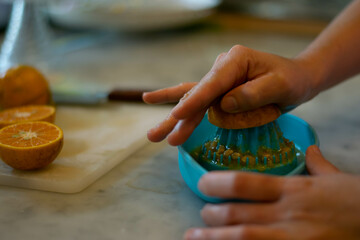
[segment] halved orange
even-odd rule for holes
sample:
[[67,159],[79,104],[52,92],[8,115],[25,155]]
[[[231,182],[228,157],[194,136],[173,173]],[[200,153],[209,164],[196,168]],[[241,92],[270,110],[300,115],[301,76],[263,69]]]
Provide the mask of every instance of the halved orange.
[[16,67],[12,68],[7,71],[3,79],[0,79],[0,108],[4,109],[21,106],[28,105],[44,105],[52,103],[51,93],[49,87],[48,83],[46,79],[42,73],[35,68],[30,66],[23,65]]
[[33,122],[28,122],[15,124],[5,127],[0,130],[0,157],[4,162],[15,169],[24,170],[32,170],[42,168],[53,162],[60,152],[63,145],[63,132],[59,127],[51,123],[40,121]]
[[37,121],[45,121],[53,123],[55,119],[55,107],[51,106],[43,105],[34,105],[32,106],[26,106],[8,109],[1,112],[0,113],[0,128],[13,124],[22,122]]

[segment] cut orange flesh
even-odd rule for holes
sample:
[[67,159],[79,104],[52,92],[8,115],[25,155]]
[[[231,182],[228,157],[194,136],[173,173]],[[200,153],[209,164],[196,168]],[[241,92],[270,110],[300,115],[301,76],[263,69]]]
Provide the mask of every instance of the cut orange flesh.
[[9,125],[22,122],[37,121],[41,121],[54,122],[55,118],[55,108],[51,106],[41,105],[34,105],[32,106],[26,106],[8,109],[1,112],[0,113],[0,128]]
[[22,170],[30,170],[42,168],[53,162],[60,152],[63,144],[63,131],[57,126],[47,122],[38,121],[36,122],[28,122],[15,124],[5,127],[0,130],[0,155],[2,160],[11,167]]

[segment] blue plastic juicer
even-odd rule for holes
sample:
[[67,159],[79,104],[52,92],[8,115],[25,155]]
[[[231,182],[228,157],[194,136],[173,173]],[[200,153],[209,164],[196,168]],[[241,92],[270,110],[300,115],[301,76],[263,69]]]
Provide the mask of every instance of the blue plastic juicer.
[[211,202],[221,202],[221,199],[212,198],[204,195],[197,189],[197,184],[201,176],[209,171],[216,170],[230,170],[251,171],[279,175],[293,175],[302,173],[305,168],[304,154],[308,146],[315,144],[319,144],[317,136],[313,128],[307,123],[298,117],[288,114],[284,114],[274,121],[259,127],[243,129],[225,129],[214,126],[208,120],[206,116],[185,143],[178,147],[179,151],[179,163],[180,171],[185,181],[192,191],[205,200]]
[[192,157],[196,160],[205,168],[209,170],[234,170],[253,171],[281,175],[285,175],[297,166],[297,160],[295,147],[294,143],[283,137],[283,134],[276,120],[261,126],[242,129],[230,129],[218,128],[211,137],[202,144],[200,148],[196,149],[191,153]]

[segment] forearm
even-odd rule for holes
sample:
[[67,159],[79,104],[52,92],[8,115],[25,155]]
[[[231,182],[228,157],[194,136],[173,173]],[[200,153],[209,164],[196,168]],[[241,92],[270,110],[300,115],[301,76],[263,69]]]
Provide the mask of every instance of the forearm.
[[315,40],[312,44],[299,55],[296,59],[305,65],[313,75],[315,91],[319,92],[329,88],[354,75],[360,72],[360,0],[355,0],[346,8],[342,12],[339,16],[335,18],[332,22]]

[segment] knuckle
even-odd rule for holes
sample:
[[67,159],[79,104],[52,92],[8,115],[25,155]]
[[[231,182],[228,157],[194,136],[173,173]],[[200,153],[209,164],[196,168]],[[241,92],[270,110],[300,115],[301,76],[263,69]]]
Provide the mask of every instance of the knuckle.
[[183,82],[179,84],[178,83],[177,87],[182,89],[184,91],[188,91],[192,89],[197,83],[195,82]]
[[189,84],[188,82],[183,82],[179,84],[178,87],[184,90],[186,90],[188,88]]
[[309,219],[309,217],[310,217],[308,213],[300,209],[292,209],[294,210],[284,211],[282,214],[282,220],[289,220],[293,221],[296,220],[300,220]]
[[217,59],[221,59],[223,57],[228,53],[225,52],[220,53],[217,57]]
[[186,82],[181,82],[183,83],[178,84],[178,86],[182,87],[186,85]]
[[231,52],[233,52],[237,54],[243,54],[249,51],[250,49],[242,45],[236,44],[238,45],[235,45],[231,48],[229,52],[233,53]]
[[257,92],[255,87],[252,86],[255,84],[253,81],[249,81],[244,84],[241,91],[242,98],[241,101],[243,105],[245,103],[249,108],[253,108],[258,107],[258,103],[260,102],[261,98],[260,94]]
[[283,86],[282,87],[285,92],[287,92],[292,89],[292,86],[291,81],[287,80],[289,79],[287,78],[285,73],[279,72],[274,76],[274,77],[278,83],[279,86]]
[[291,179],[289,178],[284,185],[284,193],[289,194],[302,192],[307,191],[313,186],[313,180],[309,178],[293,178]]
[[276,86],[280,86],[282,87],[278,89],[281,91],[278,91],[280,97],[289,97],[294,94],[294,93],[293,89],[297,87],[295,86],[294,85],[294,81],[292,81],[289,79],[289,75],[285,72],[278,72],[273,74],[273,79],[276,84]]
[[183,97],[179,100],[181,101],[185,100],[192,92],[194,84],[195,83],[186,82],[184,83],[180,83],[178,86],[178,87],[183,95]]

